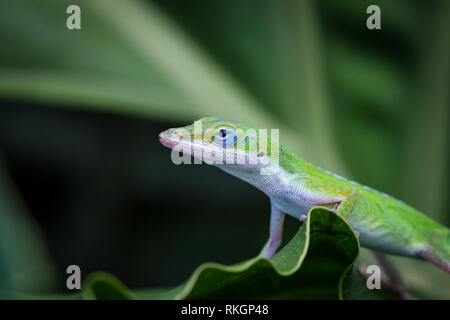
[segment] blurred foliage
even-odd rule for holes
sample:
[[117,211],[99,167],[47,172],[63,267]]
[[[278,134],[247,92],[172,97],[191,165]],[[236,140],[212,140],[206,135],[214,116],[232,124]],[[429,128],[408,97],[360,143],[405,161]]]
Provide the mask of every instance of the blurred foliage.
[[[34,222],[18,200],[16,199],[15,188],[9,183],[9,179],[6,175],[4,166],[0,172],[0,277],[0,298],[4,295],[16,290],[25,291],[40,291],[50,288],[52,283],[52,267],[49,261],[47,252],[43,246],[40,234]],[[0,164],[4,161],[0,157]]]
[[[353,1],[209,1],[3,0],[0,18],[0,148],[7,163],[0,168],[0,296],[12,290],[42,293],[65,292],[65,268],[70,264],[80,264],[84,275],[94,270],[107,270],[137,290],[150,286],[176,286],[205,260],[232,264],[255,255],[265,242],[268,225],[268,199],[256,190],[214,168],[203,166],[173,166],[169,154],[156,140],[157,132],[208,115],[237,120],[259,128],[280,128],[282,141],[300,156],[320,166],[401,198],[446,225],[450,223],[445,201],[449,191],[448,146],[450,2],[445,0]],[[414,295],[425,298],[450,298],[448,276],[425,262],[393,256]],[[67,5],[79,3],[82,13],[82,30],[70,32],[65,26]],[[382,12],[382,30],[370,31],[365,27],[367,5],[378,4]],[[287,219],[287,240],[298,230],[298,222]],[[371,262],[367,249],[362,251],[360,259]],[[225,189],[228,201],[217,203]]]

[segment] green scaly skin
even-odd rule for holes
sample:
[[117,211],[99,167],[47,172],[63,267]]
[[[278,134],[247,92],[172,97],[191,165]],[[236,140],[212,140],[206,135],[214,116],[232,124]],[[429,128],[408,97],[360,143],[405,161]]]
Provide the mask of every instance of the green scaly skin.
[[[260,144],[258,139],[261,135],[261,131],[233,121],[225,121],[210,117],[200,119],[196,128],[194,124],[179,128],[170,129],[160,134],[159,139],[163,145],[208,163],[218,159],[213,156],[224,151],[230,160],[225,164],[213,164],[225,171],[255,186],[270,197],[272,208],[271,235],[262,255],[270,258],[277,249],[280,243],[284,214],[299,218],[308,213],[311,208],[317,206],[325,206],[333,209],[348,222],[360,235],[361,246],[388,253],[426,259],[450,273],[450,230],[403,202],[383,193],[349,180],[317,167],[299,158],[290,152],[281,144],[277,145],[279,166],[269,175],[261,175],[261,168],[267,168],[277,160],[272,155],[272,142],[270,136],[266,139],[268,147],[261,152]],[[250,164],[246,156],[253,156],[257,163]],[[239,157],[246,160],[245,163],[236,161]],[[250,144],[248,136],[256,139]]]

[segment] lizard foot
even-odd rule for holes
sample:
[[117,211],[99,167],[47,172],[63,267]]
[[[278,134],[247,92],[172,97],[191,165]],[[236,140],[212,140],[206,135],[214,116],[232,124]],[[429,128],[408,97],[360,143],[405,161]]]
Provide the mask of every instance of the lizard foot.
[[332,209],[333,212],[338,213],[338,208],[340,204],[340,202],[339,202],[335,204]]

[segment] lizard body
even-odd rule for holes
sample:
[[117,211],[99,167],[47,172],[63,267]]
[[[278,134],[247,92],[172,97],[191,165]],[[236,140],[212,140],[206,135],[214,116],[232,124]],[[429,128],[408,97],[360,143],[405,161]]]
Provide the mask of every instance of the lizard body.
[[[387,253],[426,259],[450,273],[450,230],[429,218],[412,207],[386,194],[339,176],[315,166],[291,153],[286,147],[267,137],[267,148],[261,152],[260,131],[233,121],[225,121],[208,117],[185,127],[170,129],[159,135],[160,142],[167,147],[214,165],[258,188],[270,198],[271,210],[270,237],[261,253],[263,257],[270,258],[280,247],[284,217],[287,214],[298,219],[307,214],[312,207],[321,206],[331,208],[347,221],[360,234],[359,238],[362,246]],[[273,166],[275,160],[278,165],[268,174],[261,174],[261,169]],[[276,154],[271,148],[276,145]],[[254,143],[249,143],[249,137],[253,139]],[[250,162],[251,157],[257,161]]]

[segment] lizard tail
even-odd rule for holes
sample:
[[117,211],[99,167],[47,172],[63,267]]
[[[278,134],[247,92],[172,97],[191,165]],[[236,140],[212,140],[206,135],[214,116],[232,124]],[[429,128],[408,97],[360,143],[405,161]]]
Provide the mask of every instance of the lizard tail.
[[421,251],[420,255],[425,259],[434,264],[448,273],[450,273],[450,230],[446,228],[442,228],[441,232],[437,232],[430,235],[428,245],[425,249]]

